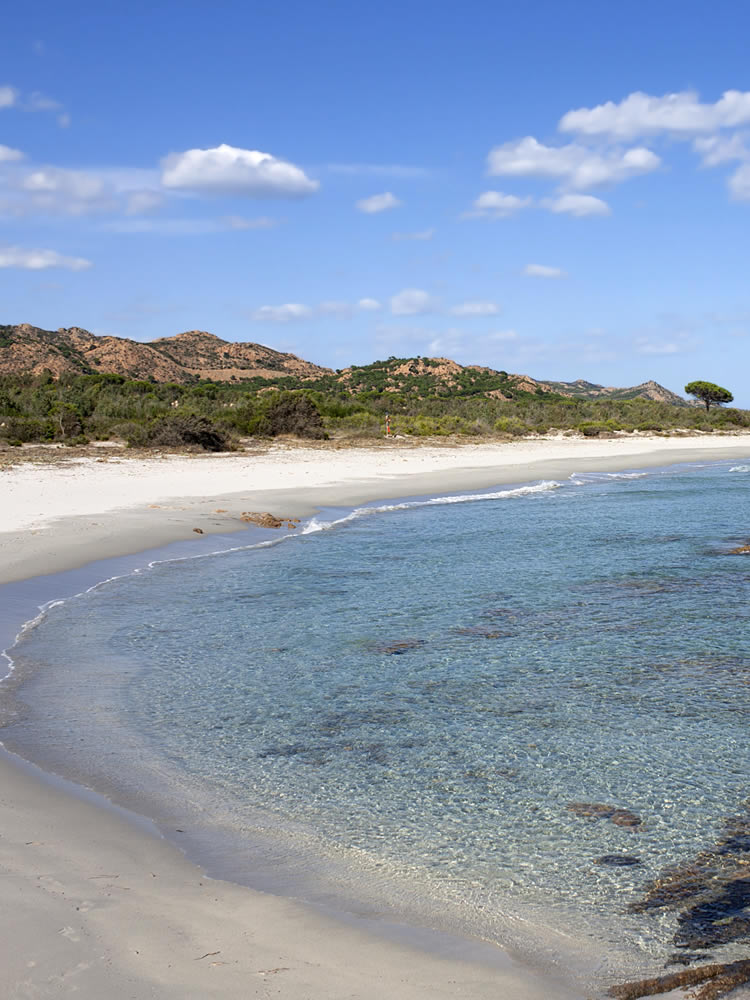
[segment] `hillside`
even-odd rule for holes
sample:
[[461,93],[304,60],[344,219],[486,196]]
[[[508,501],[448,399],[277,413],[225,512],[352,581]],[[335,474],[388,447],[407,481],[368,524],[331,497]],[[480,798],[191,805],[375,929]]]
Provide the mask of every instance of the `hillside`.
[[131,378],[166,382],[187,383],[199,380],[236,381],[253,378],[273,379],[286,375],[302,379],[317,378],[329,374],[329,370],[284,353],[253,343],[229,343],[207,332],[192,331],[146,343],[112,336],[97,336],[77,327],[48,331],[26,324],[15,326],[0,326],[0,374],[42,374],[48,371],[56,378],[64,374],[112,373]]
[[623,400],[638,398],[650,399],[659,402],[665,402],[681,406],[690,405],[688,401],[652,380],[647,381],[636,386],[627,388],[606,387],[580,379],[573,382],[563,382],[549,381],[545,384],[560,394],[574,398],[591,400],[598,399]]
[[527,375],[514,374],[476,365],[465,366],[446,358],[392,358],[362,366],[352,366],[337,372],[256,343],[227,342],[208,332],[194,330],[144,343],[114,336],[98,336],[78,327],[47,331],[25,323],[17,326],[0,326],[0,375],[41,374],[48,372],[54,376],[105,373],[162,383],[191,384],[205,379],[215,382],[253,382],[253,388],[276,384],[284,388],[313,388],[325,392],[344,390],[351,393],[392,393],[414,398],[483,396],[503,401],[535,396],[554,396],[590,400],[600,399],[621,400],[640,398],[686,406],[685,400],[651,380],[630,388],[610,388],[581,380],[573,382],[540,381]]

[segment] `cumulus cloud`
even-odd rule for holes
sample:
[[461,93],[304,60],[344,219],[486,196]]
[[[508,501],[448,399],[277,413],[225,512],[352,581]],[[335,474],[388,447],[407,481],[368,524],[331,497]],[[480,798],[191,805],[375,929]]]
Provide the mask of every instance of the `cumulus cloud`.
[[428,241],[432,239],[435,233],[435,228],[431,228],[422,231],[412,232],[396,232],[392,234],[392,238],[396,241]]
[[364,311],[378,311],[382,308],[382,304],[378,300],[371,298],[361,298],[357,303],[358,308]]
[[643,147],[636,147],[623,151],[596,152],[583,145],[572,143],[559,147],[546,146],[530,135],[522,139],[509,142],[494,148],[488,156],[488,173],[492,175],[523,177],[545,177],[557,180],[565,186],[574,189],[583,189],[607,183],[618,183],[635,176],[653,171],[661,164],[660,158],[650,150]]
[[5,162],[12,162],[22,160],[24,157],[24,153],[16,149],[0,144],[0,163]]
[[667,133],[677,137],[691,137],[696,134],[713,132],[722,128],[736,127],[750,123],[750,92],[726,91],[716,103],[701,103],[696,92],[684,91],[656,97],[642,92],[634,92],[618,103],[610,101],[591,108],[582,108],[567,112],[559,122],[559,131],[619,140],[631,140],[637,136]]
[[108,210],[114,207],[113,198],[114,192],[101,175],[93,172],[52,167],[45,167],[32,170],[21,177],[19,186],[34,207],[55,212],[60,211],[70,214],[83,214],[90,211]]
[[566,272],[561,268],[536,264],[529,264],[523,269],[523,274],[527,276],[547,278],[550,279],[559,279],[567,276]]
[[53,250],[45,249],[27,249],[15,246],[0,247],[0,268],[13,268],[31,270],[43,270],[53,268],[60,268],[78,271],[90,268],[92,264],[89,260],[82,258],[65,256]]
[[3,206],[6,211],[19,216],[37,214],[82,216],[90,214],[119,213],[134,215],[154,210],[164,197],[158,188],[158,176],[155,171],[132,168],[100,168],[93,170],[71,169],[48,166],[8,167],[4,176],[8,198]]
[[253,312],[252,317],[253,321],[263,322],[286,323],[301,320],[308,319],[313,315],[313,311],[311,307],[306,305],[295,303],[290,303],[277,306],[262,306]]
[[390,192],[385,192],[356,201],[356,207],[359,211],[368,214],[376,214],[399,206],[403,203]]
[[733,161],[750,159],[750,151],[747,147],[743,136],[737,133],[730,136],[716,135],[698,138],[693,141],[693,149],[701,155],[702,164],[707,167],[712,167]]
[[243,149],[223,144],[207,149],[193,149],[169,155],[162,160],[162,183],[166,189],[216,195],[237,195],[260,198],[297,198],[312,194],[319,189],[319,182],[308,178],[301,168],[263,152]]
[[428,313],[435,310],[435,302],[428,292],[420,289],[407,288],[390,298],[391,311],[393,315],[415,315]]
[[63,106],[60,102],[38,91],[33,92],[25,96],[16,88],[9,85],[2,85],[0,89],[0,109],[13,107],[18,110],[26,112],[58,112],[58,122],[62,128],[70,124],[70,116],[64,111]]
[[490,301],[467,301],[451,308],[449,312],[453,315],[467,317],[482,317],[492,315],[496,315],[501,311],[499,305]]
[[606,216],[611,214],[611,208],[605,201],[591,195],[573,194],[566,194],[556,198],[544,199],[541,204],[550,211],[556,214],[569,214],[577,217],[598,216]]
[[730,177],[728,183],[730,193],[733,199],[739,201],[750,201],[750,163],[746,163],[739,167]]
[[0,109],[4,108],[13,107],[17,102],[20,95],[17,89],[8,85],[0,86]]
[[493,190],[484,192],[478,196],[473,203],[472,209],[462,214],[464,218],[487,218],[496,219],[507,218],[532,203],[531,197],[520,197]]

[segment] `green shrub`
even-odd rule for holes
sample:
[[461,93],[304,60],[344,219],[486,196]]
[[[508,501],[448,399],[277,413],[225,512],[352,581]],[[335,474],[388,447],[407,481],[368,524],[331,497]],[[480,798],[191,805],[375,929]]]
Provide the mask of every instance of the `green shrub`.
[[181,414],[164,417],[150,428],[148,436],[148,445],[162,447],[196,446],[209,451],[224,451],[230,447],[230,441],[227,435],[207,418],[191,414]]
[[260,411],[250,423],[249,432],[261,436],[272,437],[285,434],[311,439],[324,439],[328,437],[320,412],[314,401],[304,393],[294,392],[283,392],[266,398],[261,405]]

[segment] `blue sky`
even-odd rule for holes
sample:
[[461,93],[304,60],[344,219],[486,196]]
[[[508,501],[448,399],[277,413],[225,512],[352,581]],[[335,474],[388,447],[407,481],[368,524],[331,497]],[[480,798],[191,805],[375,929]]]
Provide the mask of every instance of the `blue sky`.
[[198,328],[231,340],[254,340],[335,368],[394,355],[442,355],[534,376],[627,385],[653,378],[678,391],[690,379],[705,378],[731,388],[738,403],[750,406],[750,298],[748,240],[750,229],[750,6],[739,2],[532,2],[521,4],[402,1],[262,4],[233,2],[111,5],[43,2],[4,12],[0,80],[0,322],[72,326],[144,340]]

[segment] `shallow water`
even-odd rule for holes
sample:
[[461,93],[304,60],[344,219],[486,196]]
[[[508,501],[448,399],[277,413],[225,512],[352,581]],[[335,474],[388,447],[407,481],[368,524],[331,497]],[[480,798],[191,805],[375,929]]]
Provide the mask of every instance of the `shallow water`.
[[[397,909],[518,945],[540,922],[563,933],[573,950],[594,944],[604,954],[633,957],[634,965],[664,962],[673,917],[625,913],[647,882],[669,864],[690,857],[715,838],[718,825],[749,793],[750,642],[746,622],[750,591],[750,558],[726,554],[750,535],[750,466],[727,462],[639,473],[575,476],[564,482],[323,514],[277,545],[157,564],[51,608],[13,651],[29,713],[4,731],[3,739],[135,804],[146,799],[155,817],[233,836],[271,831],[278,847],[265,860],[282,868],[294,847],[346,866],[353,886],[380,884]],[[641,823],[623,826],[570,803],[602,804],[628,811]]]

